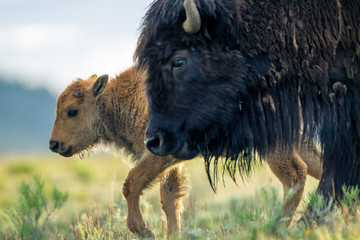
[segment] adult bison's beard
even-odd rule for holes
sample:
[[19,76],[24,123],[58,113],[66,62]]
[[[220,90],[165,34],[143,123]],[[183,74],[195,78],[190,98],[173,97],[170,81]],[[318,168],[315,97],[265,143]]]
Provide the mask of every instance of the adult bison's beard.
[[239,173],[242,177],[248,175],[251,171],[256,159],[253,143],[252,135],[245,135],[248,133],[248,129],[242,128],[240,119],[241,117],[241,113],[236,113],[232,122],[225,126],[219,127],[219,126],[209,129],[203,136],[201,140],[193,141],[189,146],[195,146],[197,150],[204,158],[206,171],[210,184],[215,192],[218,180],[219,162],[222,167],[222,177],[225,171],[226,171],[235,182],[236,173]]
[[[203,121],[207,128],[200,131],[196,128],[190,131],[190,142],[189,146],[195,147],[200,154],[204,157],[206,170],[210,183],[215,191],[218,178],[219,162],[222,167],[222,172],[228,172],[231,177],[234,181],[237,174],[242,177],[246,176],[251,172],[256,161],[260,160],[268,153],[273,151],[279,145],[289,149],[300,141],[300,121],[298,97],[293,89],[294,95],[283,94],[273,95],[268,94],[262,97],[247,96],[246,101],[240,97],[236,104],[229,102],[226,114],[228,118],[214,118],[208,121]],[[303,137],[309,137],[311,132],[307,130]],[[290,87],[286,92],[292,92]]]

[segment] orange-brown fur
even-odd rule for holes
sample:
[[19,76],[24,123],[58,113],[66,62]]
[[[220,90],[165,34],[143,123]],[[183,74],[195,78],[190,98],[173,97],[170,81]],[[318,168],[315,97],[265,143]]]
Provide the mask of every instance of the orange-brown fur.
[[291,188],[295,189],[295,193],[287,202],[284,207],[283,212],[289,219],[286,223],[288,225],[291,223],[294,213],[300,203],[304,189],[307,175],[309,175],[317,179],[320,179],[322,173],[321,154],[315,145],[311,144],[304,144],[304,146],[300,146],[291,150],[284,148],[278,147],[275,152],[267,155],[266,160],[271,170],[278,178],[282,182],[284,194],[284,198],[289,189]]
[[[94,75],[86,80],[79,79],[68,86],[58,99],[55,122],[50,140],[50,149],[56,140],[59,145],[52,150],[64,156],[72,156],[90,148],[99,143],[111,143],[120,148],[124,149],[133,156],[136,166],[129,172],[123,187],[123,193],[128,203],[128,216],[127,223],[130,230],[142,236],[153,236],[152,232],[147,228],[141,214],[139,203],[142,192],[156,179],[160,179],[160,195],[162,206],[167,218],[168,235],[174,232],[179,232],[181,228],[181,213],[182,200],[186,194],[187,184],[186,176],[181,168],[180,161],[173,158],[156,156],[147,151],[143,143],[145,130],[148,123],[147,104],[143,90],[142,81],[145,73],[139,72],[134,68],[130,68],[119,75],[108,83],[106,77],[98,77]],[[283,184],[285,190],[291,187],[297,187],[295,196],[288,203],[284,210],[291,218],[301,199],[307,173],[319,179],[321,172],[320,159],[317,153],[313,153],[310,148],[303,151],[295,150],[291,152],[280,150],[276,153],[269,155],[267,159],[271,169]],[[68,113],[72,109],[78,110],[77,116],[69,118]]]

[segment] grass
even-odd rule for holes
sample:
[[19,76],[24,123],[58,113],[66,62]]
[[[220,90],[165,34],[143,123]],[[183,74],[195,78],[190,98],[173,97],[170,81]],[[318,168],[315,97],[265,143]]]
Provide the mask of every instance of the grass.
[[[135,235],[128,231],[126,225],[127,208],[125,200],[121,194],[122,185],[127,173],[131,167],[123,162],[120,155],[116,157],[105,154],[101,154],[96,156],[82,160],[75,158],[62,158],[55,155],[31,155],[27,156],[11,155],[0,156],[0,206],[3,213],[7,209],[11,209],[19,203],[22,183],[29,183],[34,182],[33,176],[39,176],[43,182],[42,186],[44,198],[53,196],[54,186],[60,193],[66,192],[68,197],[66,202],[52,214],[44,229],[43,239],[138,239]],[[306,224],[294,225],[290,228],[285,228],[280,214],[283,203],[282,198],[282,186],[266,165],[258,166],[255,172],[248,178],[235,184],[226,176],[224,180],[225,186],[220,183],[216,194],[212,191],[207,179],[201,158],[185,163],[184,167],[188,170],[192,187],[186,200],[183,215],[183,230],[180,239],[356,239],[360,238],[359,219],[355,216],[351,217],[347,225],[337,207],[326,215],[326,225],[308,227]],[[145,221],[158,239],[166,239],[166,220],[159,203],[159,187],[156,183],[153,189],[146,191],[142,198],[141,206]],[[302,204],[295,218],[300,217],[306,203],[311,200],[316,208],[316,201],[311,194],[315,188],[318,181],[309,177],[306,186]],[[26,239],[18,232],[9,230],[10,226],[4,219],[0,224],[0,238],[7,239]],[[356,209],[357,203],[356,192],[351,192],[345,200],[350,209]]]

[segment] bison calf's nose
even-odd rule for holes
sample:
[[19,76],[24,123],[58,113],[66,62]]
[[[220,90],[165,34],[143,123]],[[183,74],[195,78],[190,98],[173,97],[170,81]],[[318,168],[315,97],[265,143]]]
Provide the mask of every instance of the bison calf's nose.
[[161,141],[159,137],[157,136],[151,136],[153,137],[148,137],[144,142],[149,151],[156,155],[160,155],[160,149]]
[[58,153],[59,149],[59,142],[54,140],[51,140],[49,143],[49,149],[54,152],[57,153]]

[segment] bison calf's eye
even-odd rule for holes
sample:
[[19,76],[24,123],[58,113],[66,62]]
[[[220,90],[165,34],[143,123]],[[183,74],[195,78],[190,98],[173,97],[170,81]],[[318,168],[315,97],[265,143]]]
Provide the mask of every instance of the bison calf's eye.
[[69,118],[73,118],[77,116],[78,114],[78,110],[74,109],[72,109],[68,111],[67,114]]
[[183,66],[185,63],[185,59],[183,58],[178,57],[174,59],[172,63],[172,68],[174,69],[178,69],[182,67],[183,67]]

